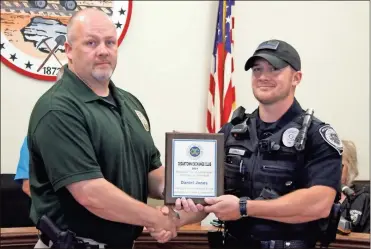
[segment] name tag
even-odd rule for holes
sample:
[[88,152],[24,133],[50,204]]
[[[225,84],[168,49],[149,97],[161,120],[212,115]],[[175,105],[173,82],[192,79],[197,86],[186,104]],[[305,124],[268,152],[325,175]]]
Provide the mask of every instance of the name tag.
[[229,154],[241,155],[241,156],[245,155],[246,150],[233,148],[230,148],[229,150]]

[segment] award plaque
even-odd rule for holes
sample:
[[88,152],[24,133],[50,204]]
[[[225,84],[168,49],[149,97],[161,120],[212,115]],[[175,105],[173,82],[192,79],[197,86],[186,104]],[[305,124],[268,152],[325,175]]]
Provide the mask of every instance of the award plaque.
[[204,197],[217,197],[224,193],[224,134],[194,133],[181,133],[175,132],[173,133],[166,133],[165,170],[165,205],[171,205],[175,204],[176,199],[184,197],[188,199],[192,199],[195,203],[205,204]]

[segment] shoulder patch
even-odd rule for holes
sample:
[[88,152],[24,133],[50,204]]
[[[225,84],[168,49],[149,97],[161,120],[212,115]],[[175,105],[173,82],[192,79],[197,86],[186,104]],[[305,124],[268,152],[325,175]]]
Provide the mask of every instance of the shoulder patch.
[[146,131],[149,131],[149,125],[147,119],[145,117],[140,111],[136,110],[135,111],[135,112],[137,115],[139,119],[142,123],[144,128],[145,128]]
[[343,149],[343,145],[335,130],[329,125],[323,125],[319,130],[320,133],[322,137],[327,143],[338,151],[339,155],[342,155]]

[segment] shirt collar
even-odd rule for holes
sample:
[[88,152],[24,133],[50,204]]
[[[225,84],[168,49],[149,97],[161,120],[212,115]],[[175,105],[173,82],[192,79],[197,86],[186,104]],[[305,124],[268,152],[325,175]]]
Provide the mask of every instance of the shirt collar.
[[[281,129],[283,127],[303,112],[303,110],[298,102],[295,97],[293,103],[283,116],[277,121],[271,124],[277,129]],[[255,115],[258,120],[261,121],[259,115],[259,108],[257,108],[254,112]],[[268,126],[272,127],[271,125]]]
[[[68,65],[64,65],[64,72],[61,79],[61,83],[64,84],[81,98],[82,101],[86,102],[90,102],[95,101],[100,99],[102,98],[92,91],[74,72],[72,72],[68,67]],[[116,100],[118,95],[119,94],[116,87],[112,81],[110,81],[109,86],[110,91],[112,95]]]
[[277,127],[280,128],[284,127],[287,124],[303,112],[303,110],[298,102],[295,98],[293,103],[287,111],[277,122]]

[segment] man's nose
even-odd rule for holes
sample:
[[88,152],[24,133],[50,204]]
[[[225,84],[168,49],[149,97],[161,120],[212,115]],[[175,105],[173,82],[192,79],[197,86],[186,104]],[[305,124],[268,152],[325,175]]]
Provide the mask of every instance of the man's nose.
[[258,78],[258,80],[265,81],[267,81],[269,77],[269,73],[265,70],[263,70],[260,74]]
[[99,44],[101,45],[97,48],[98,50],[98,56],[105,56],[109,55],[109,51],[105,44],[103,43],[104,44]]

